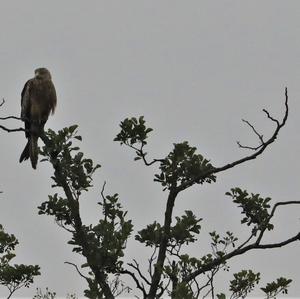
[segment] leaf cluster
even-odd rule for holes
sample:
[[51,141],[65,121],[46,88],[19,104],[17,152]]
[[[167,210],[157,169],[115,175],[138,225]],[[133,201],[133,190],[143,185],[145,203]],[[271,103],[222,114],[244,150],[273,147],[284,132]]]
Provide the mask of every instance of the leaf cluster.
[[146,139],[148,138],[148,134],[154,129],[150,128],[146,128],[145,121],[143,115],[138,118],[134,117],[130,118],[126,118],[125,120],[120,123],[120,126],[121,130],[114,139],[114,141],[118,141],[121,145],[124,144],[131,146],[133,146],[136,144],[146,145],[147,144]]
[[194,297],[194,295],[190,287],[187,283],[183,282],[179,282],[181,283],[178,283],[174,291],[173,290],[172,298],[177,299],[183,299],[181,298],[190,299],[196,299],[196,297]]
[[275,226],[269,222],[270,218],[270,214],[268,210],[270,207],[269,203],[272,199],[268,197],[263,199],[259,194],[255,194],[251,193],[250,196],[247,191],[239,188],[232,188],[231,191],[225,194],[233,198],[233,202],[237,204],[242,208],[242,214],[245,214],[245,217],[241,221],[242,224],[245,223],[249,226],[252,225],[254,226],[252,231],[255,236],[258,230],[272,230]]
[[[260,280],[260,273],[255,273],[251,270],[243,270],[234,274],[234,279],[230,281],[230,285],[229,289],[232,293],[231,294],[230,299],[246,298],[253,290]],[[266,294],[266,299],[270,299],[272,298],[276,299],[276,296],[281,293],[284,294],[288,294],[288,287],[293,280],[281,277],[274,281],[269,283],[264,287],[259,288]],[[226,299],[226,296],[223,292],[217,295],[217,299]]]
[[74,139],[81,141],[82,137],[77,134],[77,124],[58,131],[57,133],[50,129],[47,131],[46,136],[51,142],[42,147],[41,153],[45,158],[40,161],[49,161],[60,166],[60,176],[51,176],[55,183],[52,187],[63,187],[62,184],[67,183],[72,190],[78,195],[80,195],[82,191],[87,191],[91,187],[92,177],[96,169],[101,166],[98,164],[94,165],[92,160],[85,158],[82,152],[80,152],[78,146],[73,146]]
[[13,234],[9,234],[5,232],[2,225],[0,225],[0,279],[0,284],[7,287],[11,294],[21,287],[29,287],[33,282],[35,276],[40,275],[40,267],[37,265],[32,265],[16,264],[12,265],[10,264],[11,260],[15,257],[15,252],[14,254],[15,247],[19,242]]
[[282,293],[283,294],[287,294],[288,292],[288,288],[290,284],[293,281],[290,279],[288,279],[281,277],[277,279],[277,280],[267,284],[266,287],[260,289],[267,295],[267,298],[275,298],[278,294]]
[[87,297],[95,298],[95,293],[99,295],[102,291],[96,278],[95,271],[102,274],[103,279],[102,283],[106,283],[108,273],[118,273],[122,268],[123,263],[121,259],[124,255],[123,251],[133,228],[131,221],[126,219],[127,212],[123,210],[119,200],[118,194],[103,196],[104,186],[101,195],[101,199],[99,205],[102,211],[102,216],[95,225],[87,225],[83,224],[80,216],[80,198],[82,191],[86,191],[92,186],[93,174],[100,165],[94,165],[92,160],[84,157],[83,153],[79,151],[79,147],[73,145],[74,140],[80,141],[81,137],[76,133],[77,126],[72,126],[56,132],[49,130],[45,135],[46,144],[40,153],[54,166],[54,174],[52,178],[55,183],[52,187],[62,187],[66,197],[59,196],[57,193],[49,196],[47,201],[42,203],[39,208],[39,214],[43,214],[54,216],[57,223],[72,234],[71,240],[68,243],[73,246],[73,251],[85,256],[88,260],[80,267],[88,267],[92,270],[89,273],[90,277],[86,277],[90,289],[85,291]]
[[[99,202],[103,210],[104,219],[100,219],[97,225],[84,226],[84,230],[86,235],[86,239],[88,243],[89,253],[92,257],[88,264],[84,264],[83,267],[94,265],[96,265],[102,269],[109,273],[115,273],[121,270],[123,262],[119,259],[124,256],[123,250],[125,249],[127,240],[132,232],[133,226],[130,220],[125,220],[127,212],[124,212],[118,198],[118,194],[114,194],[113,196],[107,196],[103,202]],[[67,243],[75,246],[73,251],[80,253],[82,253],[84,249],[80,244],[80,236],[75,231],[72,240]]]
[[[203,220],[197,218],[192,211],[186,210],[184,215],[180,217],[175,217],[176,223],[170,227],[170,231],[168,237],[168,247],[172,247],[184,244],[188,244],[197,240],[196,237],[200,232],[201,227],[199,223]],[[164,233],[161,225],[155,221],[155,222],[149,225],[144,229],[140,230],[134,238],[147,246],[159,246],[162,237]]]
[[243,270],[239,272],[234,274],[234,279],[230,281],[230,286],[229,290],[233,293],[232,294],[231,298],[245,298],[254,288],[259,282],[260,280],[260,273],[255,273],[251,270]]
[[199,154],[196,154],[196,148],[190,146],[185,140],[185,142],[174,144],[174,148],[162,162],[161,161],[160,167],[161,173],[155,175],[154,181],[160,182],[164,188],[164,190],[169,189],[172,187],[176,187],[182,184],[190,182],[194,182],[199,184],[203,184],[205,182],[209,183],[217,181],[215,175],[211,174],[202,178],[200,177],[213,168],[209,161]]

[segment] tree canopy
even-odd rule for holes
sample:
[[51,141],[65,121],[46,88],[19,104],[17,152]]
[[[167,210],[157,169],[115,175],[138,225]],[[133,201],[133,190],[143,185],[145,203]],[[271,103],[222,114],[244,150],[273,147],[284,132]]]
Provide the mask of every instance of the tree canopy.
[[[245,298],[260,282],[261,274],[251,269],[244,269],[234,274],[229,286],[230,297],[226,297],[229,291],[216,289],[215,278],[222,270],[230,270],[230,260],[253,250],[279,248],[300,240],[300,232],[278,242],[270,243],[264,241],[264,236],[274,228],[273,218],[278,209],[284,206],[299,205],[300,201],[273,202],[269,197],[263,198],[260,194],[252,193],[240,187],[231,188],[226,194],[240,210],[242,216],[241,224],[250,227],[248,239],[242,242],[234,233],[228,230],[224,236],[215,231],[210,233],[212,251],[202,256],[190,256],[186,251],[189,245],[197,242],[203,220],[188,208],[183,215],[174,217],[173,212],[179,194],[194,185],[210,184],[216,182],[217,174],[257,158],[278,138],[279,133],[286,123],[289,112],[287,88],[285,94],[284,113],[281,120],[274,118],[267,110],[263,110],[266,116],[275,126],[274,131],[266,140],[250,122],[243,120],[258,138],[258,146],[247,146],[237,143],[242,148],[252,150],[251,154],[221,166],[216,166],[186,141],[174,144],[172,150],[163,158],[148,159],[146,148],[150,134],[154,129],[147,127],[144,116],[127,118],[120,123],[120,131],[113,140],[135,151],[134,161],[140,161],[147,167],[157,167],[153,180],[161,185],[162,189],[167,195],[164,219],[162,223],[156,221],[135,232],[133,223],[118,194],[106,195],[104,182],[98,204],[100,218],[96,225],[82,222],[80,203],[83,193],[92,189],[93,175],[100,165],[94,163],[92,159],[85,157],[78,144],[83,140],[78,133],[78,125],[73,125],[56,132],[50,129],[46,132],[42,132],[40,136],[44,144],[40,150],[42,161],[50,163],[53,167],[52,185],[54,192],[38,207],[38,214],[54,217],[56,223],[70,234],[69,243],[75,253],[82,255],[85,259],[85,263],[79,266],[69,262],[87,283],[84,295],[89,298],[114,298],[124,292],[136,294],[134,290],[125,284],[122,278],[126,276],[131,278],[142,298],[160,298],[167,296],[174,298],[204,298],[209,296],[217,299],[234,298]],[[125,251],[128,239],[133,235],[136,241],[151,249],[152,253],[148,260],[147,272],[144,272],[139,261],[125,262]],[[266,298],[274,298],[280,293],[286,293],[292,279],[281,277],[260,288]],[[12,268],[19,274],[25,271],[23,276],[17,277],[26,287],[32,282],[33,276],[39,274],[39,266],[30,266],[19,268]],[[6,252],[9,262],[16,240],[3,232],[4,240],[2,253]],[[23,131],[23,129],[9,129],[1,124],[0,128],[8,132]],[[11,270],[2,266],[1,271],[4,276],[9,274]],[[9,276],[6,281],[0,280],[6,286],[14,280]],[[2,117],[3,122],[7,119],[16,117]],[[86,267],[89,274],[82,273]]]

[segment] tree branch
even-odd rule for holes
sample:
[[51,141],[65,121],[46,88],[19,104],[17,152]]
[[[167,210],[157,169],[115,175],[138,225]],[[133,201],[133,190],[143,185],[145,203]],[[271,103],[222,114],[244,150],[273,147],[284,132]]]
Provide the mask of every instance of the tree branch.
[[[276,122],[277,126],[272,136],[260,146],[259,145],[259,149],[252,154],[235,161],[227,164],[221,167],[215,167],[210,169],[191,180],[183,183],[179,186],[177,188],[178,192],[180,192],[191,186],[197,182],[198,182],[213,174],[219,173],[234,167],[245,162],[255,159],[264,152],[266,148],[276,140],[281,129],[285,124],[287,120],[289,112],[288,101],[288,97],[287,88],[285,88],[285,113],[283,118],[281,122],[278,121],[273,118],[267,113],[268,118]],[[266,111],[265,108],[264,111]]]
[[68,264],[74,267],[80,276],[87,280],[88,282],[90,278],[87,277],[81,273],[77,265],[73,263],[65,261],[65,262],[63,263]]
[[[65,194],[70,205],[70,211],[74,220],[74,228],[76,231],[76,236],[78,239],[78,243],[82,248],[82,253],[85,257],[91,269],[95,276],[97,282],[101,288],[106,298],[113,299],[114,297],[111,291],[110,287],[107,282],[107,277],[106,273],[102,270],[100,266],[94,264],[93,252],[90,247],[87,237],[81,218],[79,208],[79,202],[73,196],[72,191],[64,175],[64,172],[60,163],[57,157],[58,153],[53,153],[51,156],[51,163],[54,169],[54,175],[59,182],[61,187],[63,188]],[[40,137],[47,146],[51,146],[51,142],[45,134],[44,132],[41,132]]]
[[178,193],[174,186],[170,188],[170,190],[165,211],[164,224],[163,228],[164,232],[164,234],[163,234],[160,242],[158,256],[157,261],[154,267],[154,274],[153,274],[150,288],[149,293],[147,298],[150,299],[154,299],[156,295],[157,289],[161,280],[162,270],[166,256],[166,254],[168,243],[170,233],[170,229],[172,220],[172,216],[175,200],[178,194]]
[[4,126],[0,125],[0,129],[1,129],[9,133],[11,132],[15,132],[20,131],[25,132],[25,129],[23,128],[10,129]]
[[10,119],[19,120],[23,121],[24,119],[20,117],[12,116],[9,116],[5,117],[0,117],[0,120],[6,120]]
[[141,146],[142,147],[138,148],[134,146],[128,142],[123,143],[137,152],[136,153],[138,154],[138,157],[142,158],[143,161],[146,166],[150,166],[154,164],[155,163],[159,162],[160,163],[164,161],[164,159],[154,159],[150,162],[149,163],[146,159],[146,154],[143,150],[143,148],[145,144],[141,144]]
[[256,243],[259,244],[266,230],[267,226],[267,225],[273,217],[277,208],[281,206],[297,204],[300,204],[300,201],[288,201],[284,202],[277,202],[273,207],[271,211],[270,215],[267,220],[264,229],[262,229],[257,239]]
[[147,294],[144,288],[140,283],[138,279],[136,277],[134,273],[128,270],[124,270],[126,269],[123,270],[118,273],[125,274],[127,274],[131,276],[135,282],[138,289],[143,293],[143,297],[146,299],[147,298]]
[[195,271],[189,275],[184,278],[183,281],[188,282],[193,279],[197,276],[206,272],[214,268],[223,263],[227,260],[235,256],[237,256],[245,253],[251,250],[256,249],[266,249],[277,248],[285,246],[296,241],[300,241],[300,233],[299,233],[294,236],[288,239],[281,242],[269,244],[257,244],[256,242],[249,245],[243,248],[240,248],[236,249],[222,257],[214,259],[213,261],[205,265],[201,268]]
[[135,264],[129,263],[128,262],[128,266],[129,266],[135,269],[138,273],[141,278],[149,285],[151,285],[150,281],[142,274],[140,270],[139,265],[135,259],[133,259],[133,260]]

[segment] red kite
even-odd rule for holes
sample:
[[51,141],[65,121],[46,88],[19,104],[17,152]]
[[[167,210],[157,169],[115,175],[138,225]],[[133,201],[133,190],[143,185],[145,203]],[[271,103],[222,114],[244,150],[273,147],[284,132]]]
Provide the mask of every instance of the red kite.
[[38,137],[43,130],[50,113],[54,113],[57,102],[56,91],[52,81],[50,72],[45,68],[36,68],[34,78],[30,79],[26,82],[21,94],[21,117],[25,123],[25,134],[28,141],[20,157],[19,162],[21,162],[30,158],[32,166],[35,170],[38,159]]

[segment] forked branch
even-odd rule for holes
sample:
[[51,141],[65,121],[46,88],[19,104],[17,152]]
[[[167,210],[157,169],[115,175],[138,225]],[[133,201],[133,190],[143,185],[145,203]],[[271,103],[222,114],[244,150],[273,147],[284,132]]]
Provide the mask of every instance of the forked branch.
[[196,177],[189,181],[186,181],[176,188],[178,192],[182,191],[191,186],[197,182],[203,180],[211,175],[227,170],[245,162],[255,159],[264,152],[266,148],[276,140],[281,129],[286,123],[288,116],[289,112],[288,101],[288,95],[287,88],[285,88],[285,112],[281,122],[272,117],[267,110],[263,110],[267,115],[269,119],[276,123],[276,127],[271,137],[266,141],[262,141],[262,136],[253,128],[257,133],[256,134],[260,136],[260,141],[261,139],[262,144],[256,148],[250,148],[256,151],[252,154],[220,167],[214,167]]
[[215,258],[212,262],[208,263],[184,278],[184,281],[187,282],[191,281],[199,275],[211,270],[218,266],[222,264],[226,261],[234,257],[245,253],[251,250],[256,249],[269,249],[282,247],[292,243],[296,241],[300,241],[300,232],[294,236],[280,242],[263,244],[260,243],[264,234],[266,230],[267,225],[271,219],[274,215],[277,208],[281,206],[300,204],[300,201],[288,201],[286,202],[279,202],[274,205],[271,212],[264,229],[260,233],[257,238],[254,242],[248,245],[249,242],[254,236],[252,232],[251,236],[244,243],[229,253],[221,257]]

